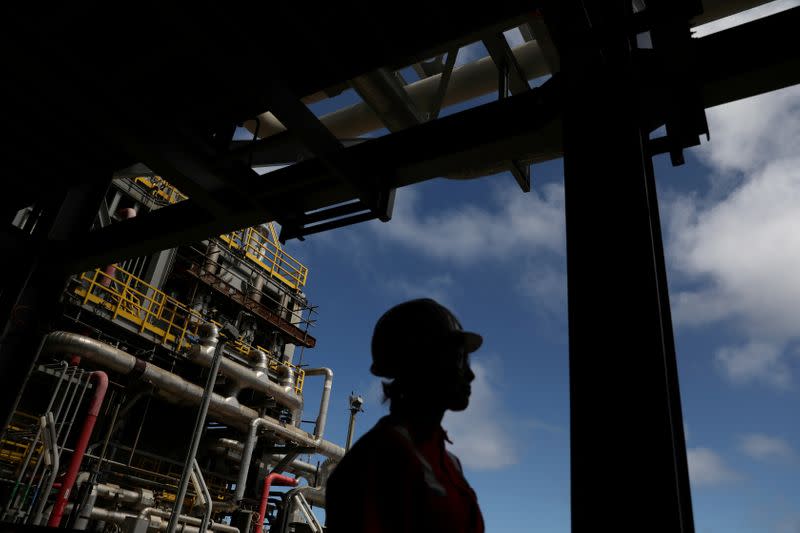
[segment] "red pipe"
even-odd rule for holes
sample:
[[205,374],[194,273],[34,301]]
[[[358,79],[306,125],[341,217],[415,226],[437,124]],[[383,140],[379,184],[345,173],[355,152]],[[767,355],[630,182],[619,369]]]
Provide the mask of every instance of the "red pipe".
[[72,456],[47,524],[48,527],[59,527],[71,490],[75,482],[87,447],[108,387],[108,375],[102,371],[94,371],[90,375],[95,382],[95,392],[91,402]]
[[258,525],[258,531],[260,533],[263,528],[263,524],[266,514],[269,493],[272,484],[279,486],[295,486],[298,480],[296,478],[292,478],[276,473],[270,473],[265,477],[259,510]]

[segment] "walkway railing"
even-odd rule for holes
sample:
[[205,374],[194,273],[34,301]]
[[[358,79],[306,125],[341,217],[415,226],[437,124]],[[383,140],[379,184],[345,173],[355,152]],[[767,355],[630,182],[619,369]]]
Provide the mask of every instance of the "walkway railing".
[[[221,235],[220,239],[231,249],[242,250],[247,259],[254,263],[274,278],[279,280],[294,290],[299,290],[306,284],[308,276],[308,269],[296,259],[283,250],[278,240],[278,236],[273,223],[268,223],[266,229],[257,226]],[[189,198],[176,188],[158,176],[141,176],[134,178],[134,183],[150,190],[152,195],[160,201],[173,204]]]
[[[208,319],[185,304],[117,266],[115,275],[110,275],[100,269],[82,274],[79,279],[80,284],[73,289],[75,294],[81,297],[84,305],[91,303],[101,307],[111,313],[111,319],[123,321],[135,326],[141,334],[146,334],[153,340],[178,352],[188,349],[193,344],[199,341],[199,329],[203,323],[210,322],[220,326],[217,322]],[[297,377],[295,389],[298,394],[302,393],[305,372],[300,368],[275,358],[268,349],[261,346],[252,346],[238,338],[231,344],[242,356],[248,356],[250,351],[256,348],[265,352],[268,356],[270,370],[277,371],[281,365],[292,367]]]

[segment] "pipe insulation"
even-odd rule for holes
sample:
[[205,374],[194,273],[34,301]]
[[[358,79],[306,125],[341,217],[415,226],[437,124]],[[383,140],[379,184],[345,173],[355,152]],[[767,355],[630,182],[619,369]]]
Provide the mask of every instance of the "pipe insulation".
[[[452,71],[447,90],[440,107],[444,108],[482,96],[498,90],[498,72],[491,57],[487,56],[456,68]],[[321,116],[320,121],[339,139],[352,139],[385,127],[377,113],[364,101]],[[512,52],[527,80],[531,80],[551,73],[540,44],[534,40],[512,48]],[[770,0],[704,0],[704,12],[691,20],[692,25],[699,25],[726,17],[766,3]],[[406,85],[404,88],[410,101],[420,110],[428,110],[439,89],[442,74],[437,74]],[[285,126],[269,111],[258,116],[258,137],[265,138],[286,130]],[[251,133],[255,133],[256,121],[252,120],[243,124]],[[314,102],[321,96],[315,93]]]
[[[86,336],[61,331],[57,331],[47,335],[43,353],[76,354],[82,356],[86,360],[120,374],[125,375],[132,373],[135,369],[141,380],[152,384],[156,389],[157,395],[171,402],[187,405],[199,405],[203,394],[202,388],[164,369],[136,358],[128,353]],[[213,392],[209,407],[209,416],[216,420],[240,429],[249,430],[252,422],[258,420],[259,426],[279,438],[297,443],[301,446],[315,448],[318,453],[338,460],[345,454],[343,448],[329,441],[318,439],[303,430],[268,417],[261,418],[254,409],[242,405],[234,398],[225,398]]]
[[[220,372],[225,376],[234,381],[239,388],[249,388],[274,397],[277,403],[291,410],[301,409],[303,404],[302,398],[294,392],[294,387],[281,385],[270,380],[266,367],[266,354],[259,350],[253,350],[257,352],[253,357],[259,367],[254,371],[232,360],[224,358],[220,361]],[[210,369],[213,358],[214,346],[206,345],[200,343],[192,346],[187,353],[188,359],[200,365]]]
[[[141,518],[149,521],[149,529],[160,531],[165,531],[168,523],[164,518],[168,519],[170,515],[169,511],[152,508],[143,509],[138,515],[133,513],[108,509],[96,506],[91,509],[89,516],[90,519],[113,523],[119,525],[123,525],[127,519]],[[185,515],[182,515],[178,518],[181,525],[178,530],[182,533],[199,533],[200,529],[201,519]],[[221,523],[213,522],[209,524],[209,530],[224,533],[240,533],[238,528]]]

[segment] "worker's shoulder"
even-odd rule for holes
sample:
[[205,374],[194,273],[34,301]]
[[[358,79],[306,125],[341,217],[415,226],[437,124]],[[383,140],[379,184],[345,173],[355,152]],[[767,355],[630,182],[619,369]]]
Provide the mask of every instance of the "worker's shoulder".
[[332,479],[357,472],[363,472],[363,468],[373,465],[382,469],[390,469],[394,466],[399,467],[405,463],[404,458],[414,456],[412,452],[400,434],[398,434],[392,424],[385,419],[381,419],[378,423],[360,438],[345,455],[332,474]]

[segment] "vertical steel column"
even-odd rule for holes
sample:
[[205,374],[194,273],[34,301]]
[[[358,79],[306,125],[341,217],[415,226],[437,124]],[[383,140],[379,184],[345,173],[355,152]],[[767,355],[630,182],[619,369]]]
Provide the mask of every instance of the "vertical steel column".
[[638,107],[639,94],[632,54],[633,33],[629,28],[630,0],[604,3],[600,18],[594,20],[584,3],[570,2],[571,10],[565,8],[560,23],[562,71],[566,90],[564,96],[564,164],[567,238],[571,452],[572,532],[583,533],[609,528],[622,533],[651,529],[687,533],[694,531],[671,321],[657,202],[651,164],[646,148],[647,132],[642,130]]
[[36,361],[35,351],[43,335],[49,332],[51,320],[60,314],[59,301],[71,273],[63,270],[63,258],[69,250],[68,242],[89,231],[94,221],[111,177],[111,171],[107,175],[99,170],[87,167],[87,175],[94,173],[100,176],[97,180],[67,185],[62,189],[47,190],[40,200],[42,216],[36,222],[34,232],[23,246],[13,252],[15,256],[3,281],[3,289],[0,294],[0,372],[5,386],[0,389],[0,427],[6,428]]

